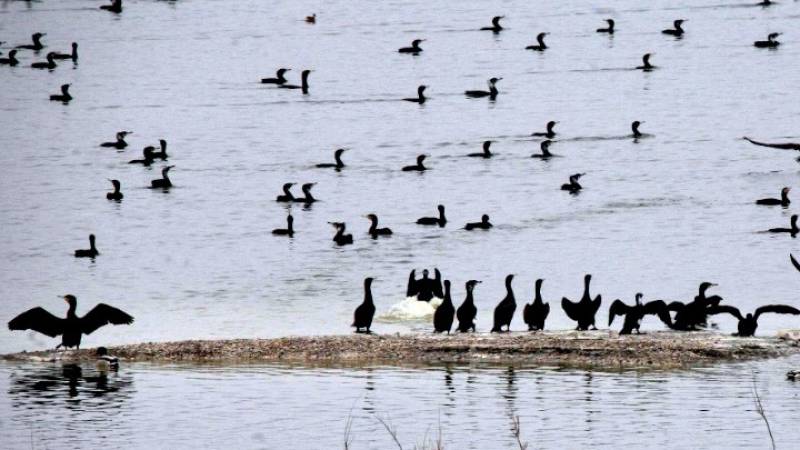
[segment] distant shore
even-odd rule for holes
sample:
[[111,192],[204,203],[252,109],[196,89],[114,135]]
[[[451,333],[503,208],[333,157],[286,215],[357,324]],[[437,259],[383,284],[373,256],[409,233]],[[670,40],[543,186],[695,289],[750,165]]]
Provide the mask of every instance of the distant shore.
[[[354,364],[454,363],[488,363],[607,368],[644,368],[661,369],[685,367],[698,364],[782,356],[800,351],[797,340],[764,337],[739,338],[712,332],[677,333],[668,331],[626,336],[604,330],[587,332],[562,331],[533,333],[432,335],[428,334],[356,335],[262,339],[200,340],[137,344],[109,347],[110,352],[125,361],[170,362],[268,362]],[[51,361],[53,356],[52,350],[1,355],[0,359],[8,361]],[[94,361],[94,348],[66,352],[63,359]]]

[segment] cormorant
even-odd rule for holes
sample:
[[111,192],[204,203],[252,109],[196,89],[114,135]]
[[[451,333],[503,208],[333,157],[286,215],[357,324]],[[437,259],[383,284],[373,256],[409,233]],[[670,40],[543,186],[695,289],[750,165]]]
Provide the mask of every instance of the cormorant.
[[683,331],[691,331],[696,330],[700,327],[706,327],[707,321],[708,309],[719,305],[722,300],[720,296],[715,295],[708,297],[706,294],[707,289],[718,284],[707,282],[702,282],[699,286],[699,294],[693,298],[695,299],[687,304],[677,301],[670,302],[667,306],[668,310],[677,312],[673,323],[668,325],[673,329]]
[[790,228],[773,228],[768,230],[768,232],[777,233],[790,233],[793,238],[800,230],[797,224],[798,215],[791,215],[790,224]]
[[428,270],[424,268],[422,278],[417,280],[415,276],[415,270],[412,270],[409,276],[407,291],[407,297],[417,297],[417,300],[422,301],[429,301],[434,297],[443,298],[442,285],[442,277],[440,272],[436,267],[434,270],[435,275],[435,279],[430,279]]
[[756,201],[756,204],[763,205],[780,205],[786,207],[791,203],[788,197],[788,194],[792,188],[788,187],[783,187],[781,191],[781,199],[771,198],[760,199]]
[[495,100],[499,92],[496,87],[496,83],[503,79],[494,77],[489,79],[487,83],[488,83],[489,89],[488,91],[478,90],[468,90],[464,92],[467,97],[474,98],[488,97],[492,100]]
[[371,285],[374,278],[368,277],[364,281],[364,301],[355,309],[354,316],[354,320],[351,326],[356,328],[356,333],[371,333],[370,329],[376,308],[375,308],[371,291]]
[[543,140],[540,144],[541,154],[534,154],[530,156],[534,158],[547,159],[557,156],[559,155],[553,155],[549,150],[550,145],[552,144],[552,140],[546,139],[548,140]]
[[434,325],[434,332],[437,333],[445,332],[446,331],[449,336],[454,319],[455,312],[450,293],[451,284],[449,280],[444,280],[444,298],[442,303],[437,308],[434,313],[433,321]]
[[684,29],[683,31],[682,24],[687,20],[683,19],[678,19],[673,22],[674,29],[668,29],[662,30],[662,34],[670,35],[672,36],[681,37],[684,33]]
[[374,214],[369,214],[364,216],[372,222],[369,228],[368,233],[374,239],[380,236],[389,236],[393,234],[391,228],[378,228],[378,217]]
[[64,103],[67,103],[71,101],[73,97],[70,95],[69,90],[70,84],[62,84],[61,87],[61,95],[51,95],[50,98],[51,101],[60,101]]
[[168,172],[172,168],[176,166],[172,165],[162,168],[162,178],[160,179],[151,180],[151,188],[158,188],[167,189],[172,187],[172,183],[168,176]]
[[112,184],[114,188],[114,192],[107,192],[107,200],[112,200],[119,201],[123,199],[123,195],[120,190],[121,186],[119,180],[113,179],[114,180],[109,180]]
[[458,331],[463,332],[467,332],[471,329],[474,333],[476,331],[475,320],[477,309],[474,304],[473,293],[476,284],[481,283],[481,281],[473,280],[466,281],[466,297],[464,301],[457,310],[456,315],[459,322],[458,327]]
[[541,136],[550,139],[554,138],[556,134],[553,130],[554,126],[560,122],[554,121],[549,121],[546,125],[546,132],[535,132],[530,135],[533,136]]
[[486,31],[491,31],[495,33],[496,34],[500,32],[503,28],[499,23],[502,18],[504,18],[504,16],[495,16],[492,20],[492,26],[490,27],[483,27],[479,30]]
[[152,157],[154,158],[158,158],[162,160],[166,160],[168,158],[167,151],[167,141],[163,139],[160,139],[159,142],[160,147],[160,151],[153,151],[152,153]]
[[781,43],[775,40],[781,33],[769,33],[766,41],[755,41],[754,46],[758,48],[777,48]]
[[656,315],[668,325],[671,321],[666,303],[662,300],[657,300],[649,302],[645,304],[641,304],[642,293],[635,294],[635,306],[628,306],[618,299],[613,302],[609,311],[609,327],[612,324],[616,316],[625,316],[624,323],[619,335],[624,335],[631,334],[634,329],[639,335],[641,322],[645,315]]
[[443,228],[447,222],[445,215],[445,207],[442,205],[438,205],[437,208],[439,212],[439,217],[423,217],[418,219],[416,223],[423,225],[438,225]]
[[78,45],[75,41],[71,45],[71,53],[63,53],[53,52],[53,58],[61,60],[71,59],[73,61],[77,61],[78,57],[78,51],[77,53]]
[[424,166],[423,162],[427,155],[423,154],[421,154],[417,156],[415,165],[406,166],[402,168],[402,171],[424,171],[428,169]]
[[304,195],[303,197],[294,198],[292,201],[298,203],[303,203],[308,205],[317,201],[311,193],[311,190],[316,183],[305,183],[300,187]]
[[538,44],[536,45],[530,45],[525,47],[526,50],[543,51],[547,49],[548,48],[544,41],[544,37],[550,33],[542,32],[538,34],[536,39]]
[[729,313],[739,320],[737,328],[738,332],[734,336],[746,337],[753,336],[758,326],[757,322],[760,315],[766,313],[789,314],[800,315],[800,310],[787,305],[767,305],[757,308],[753,314],[749,313],[743,317],[739,309],[732,306],[725,305],[712,307],[708,309],[708,314],[713,315],[723,313]]
[[153,153],[155,149],[153,146],[146,146],[143,150],[144,159],[137,160],[133,160],[129,161],[129,164],[141,164],[148,167],[154,162]]
[[766,143],[753,140],[745,136],[742,138],[755,145],[767,147],[780,149],[800,151],[800,144],[794,143]]
[[296,183],[285,183],[282,188],[284,194],[276,196],[276,201],[281,202],[292,202],[295,198],[289,189]]
[[535,286],[535,297],[533,303],[524,305],[523,316],[524,321],[528,326],[530,331],[544,330],[546,320],[550,311],[550,307],[549,303],[544,303],[541,294],[541,287],[544,280],[542,279],[537,279]]
[[635,140],[644,136],[644,134],[639,131],[639,125],[645,122],[638,121],[636,121],[631,122],[632,136]]
[[116,13],[118,14],[122,12],[122,0],[111,0],[111,5],[102,5],[101,4],[100,9],[110,11],[108,12]]
[[598,28],[596,31],[599,33],[606,33],[613,34],[615,30],[615,21],[612,19],[605,19],[606,23],[607,22],[608,26],[604,28]]
[[506,325],[506,331],[510,331],[510,326],[516,307],[516,303],[513,291],[511,285],[514,275],[510,273],[505,280],[505,284],[507,292],[506,296],[496,307],[494,311],[494,323],[491,332],[502,332],[502,327]]
[[420,85],[417,90],[418,96],[415,98],[405,98],[401,100],[422,104],[424,104],[425,103],[427,99],[424,95],[424,91],[428,87],[424,85]]
[[569,183],[561,185],[561,190],[569,191],[572,194],[577,194],[582,188],[578,181],[586,173],[579,173],[569,176]]
[[276,72],[276,77],[272,78],[262,78],[260,83],[267,84],[272,84],[281,85],[286,84],[287,80],[284,75],[284,74],[292,69],[286,68],[279,68]]
[[490,146],[492,142],[488,140],[483,142],[483,151],[479,153],[471,153],[466,156],[470,157],[475,157],[490,158],[494,155],[490,152]]
[[77,317],[76,312],[77,299],[72,295],[64,295],[64,300],[68,303],[69,307],[66,318],[59,318],[40,307],[33,308],[19,315],[12,320],[8,324],[10,330],[33,330],[51,337],[62,336],[62,341],[55,349],[63,347],[68,348],[73,347],[80,348],[81,339],[83,334],[90,334],[105,325],[110,324],[116,325],[133,323],[133,317],[118,309],[103,303],[98,304],[83,317]]
[[272,230],[272,234],[275,235],[286,236],[293,237],[294,232],[293,225],[293,217],[290,213],[287,217],[287,229],[282,229],[280,228]]
[[305,21],[306,23],[315,24],[316,22],[316,13],[313,14],[309,16],[306,16]]
[[133,133],[132,131],[121,131],[116,133],[116,141],[110,142],[104,142],[99,145],[102,147],[112,147],[118,149],[122,149],[126,148],[128,144],[125,140],[126,136]]
[[85,257],[94,258],[100,254],[95,245],[95,237],[94,233],[89,235],[90,249],[83,249],[75,250],[74,255],[75,257],[80,258]]
[[14,66],[18,65],[19,61],[16,57],[17,51],[16,49],[13,49],[9,51],[8,56],[7,58],[0,58],[0,65],[8,65],[13,67]]
[[332,240],[338,245],[342,246],[344,245],[353,244],[353,238],[352,234],[345,234],[346,226],[345,222],[329,222],[329,224],[333,225],[337,230],[335,235]]
[[426,39],[414,39],[410,47],[403,47],[398,50],[399,53],[408,53],[416,55],[424,50],[418,45]]
[[34,44],[29,44],[19,45],[14,48],[19,49],[26,49],[33,50],[38,52],[45,47],[41,42],[41,38],[47,34],[45,33],[35,32],[31,37]]
[[308,94],[308,87],[309,89],[308,81],[308,77],[312,70],[303,70],[301,73],[301,86],[290,84],[279,84],[278,87],[286,89],[301,89],[303,94]]
[[595,325],[595,316],[601,305],[601,294],[592,299],[589,292],[592,275],[586,274],[584,280],[584,290],[582,298],[579,302],[573,302],[564,296],[562,299],[562,307],[568,317],[578,323],[576,330],[587,330],[591,327],[597,329]]
[[481,222],[470,222],[465,225],[465,230],[470,230],[477,229],[488,230],[494,226],[489,222],[489,216],[485,214],[481,218]]
[[31,68],[38,69],[46,69],[51,70],[56,69],[57,65],[54,60],[54,52],[49,52],[46,57],[46,62],[35,62],[31,64]]
[[642,66],[638,66],[635,68],[641,70],[646,71],[650,71],[656,68],[656,66],[651,65],[649,61],[652,54],[650,53],[646,53],[642,58],[643,64]]
[[335,150],[334,155],[335,163],[321,163],[316,165],[315,167],[320,168],[333,168],[337,171],[339,171],[346,166],[341,159],[341,154],[347,150],[343,148]]

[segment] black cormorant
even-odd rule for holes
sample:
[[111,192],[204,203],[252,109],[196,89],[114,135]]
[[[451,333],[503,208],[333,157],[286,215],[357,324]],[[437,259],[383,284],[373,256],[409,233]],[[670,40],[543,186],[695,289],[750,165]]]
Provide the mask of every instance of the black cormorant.
[[766,41],[755,41],[754,46],[758,48],[777,48],[781,43],[775,40],[781,33],[769,33]]
[[415,297],[420,301],[429,301],[434,297],[443,298],[442,283],[442,277],[440,271],[436,268],[434,269],[435,275],[434,279],[429,278],[429,273],[427,269],[423,270],[422,278],[416,279],[415,274],[415,270],[412,270],[409,276],[407,291],[407,297]]
[[530,304],[526,304],[523,309],[523,317],[524,321],[528,326],[530,331],[544,330],[546,320],[550,311],[550,307],[549,303],[544,303],[541,294],[541,287],[544,280],[542,279],[537,279],[535,286],[535,296],[534,301]]
[[339,171],[346,166],[341,160],[341,156],[347,149],[342,148],[335,150],[334,155],[335,163],[321,163],[316,165],[315,167],[320,168],[333,168],[337,171]]
[[421,154],[417,156],[415,165],[406,166],[402,168],[402,171],[420,171],[418,172],[429,170],[423,165],[424,159],[428,156],[424,154]]
[[0,58],[0,65],[8,65],[13,67],[14,66],[18,65],[19,61],[16,57],[17,52],[18,51],[14,49],[9,51],[8,56],[7,58]]
[[537,45],[530,45],[525,47],[526,50],[543,51],[548,48],[544,41],[544,37],[550,33],[542,32],[537,35],[536,41],[537,39]]
[[168,176],[168,172],[176,166],[173,165],[163,167],[161,172],[163,177],[160,179],[151,180],[151,188],[158,188],[167,189],[172,187],[172,183]]
[[549,139],[550,139],[554,138],[556,134],[553,129],[555,125],[560,122],[554,121],[549,121],[546,125],[546,132],[535,132],[530,135],[533,136],[538,136],[545,137]]
[[369,214],[364,216],[372,222],[367,233],[374,239],[380,236],[389,236],[393,234],[391,228],[378,228],[378,219],[377,215],[373,214]]
[[292,201],[296,203],[303,203],[309,205],[317,201],[317,199],[311,194],[311,190],[317,183],[304,183],[301,187],[304,197],[295,197]]
[[167,141],[163,139],[160,139],[159,142],[160,147],[160,151],[153,151],[152,153],[152,157],[154,158],[158,158],[162,160],[167,160],[168,156],[167,151]]
[[582,188],[578,181],[586,173],[579,173],[569,176],[569,183],[564,184],[561,186],[561,190],[569,191],[572,194],[577,194]]
[[305,22],[311,24],[315,24],[316,22],[316,13],[313,14],[305,17]]
[[356,328],[356,333],[371,333],[370,329],[375,312],[376,309],[373,300],[371,289],[373,278],[367,277],[364,281],[364,301],[355,309],[354,316],[354,320],[351,326]]
[[416,55],[424,50],[418,45],[426,39],[414,39],[410,47],[403,47],[398,50],[399,53],[408,53]]
[[70,95],[69,90],[70,84],[62,84],[61,87],[61,95],[51,95],[50,98],[51,101],[60,101],[64,103],[67,103],[71,101],[73,97]]
[[656,68],[656,66],[651,65],[649,61],[652,54],[653,53],[647,53],[642,57],[643,65],[635,67],[637,69],[645,71],[650,71]]
[[454,319],[455,312],[450,293],[451,284],[449,280],[444,280],[444,298],[442,303],[437,308],[434,313],[433,321],[434,325],[434,332],[437,333],[445,332],[446,331],[449,336]]
[[483,142],[483,151],[479,153],[471,153],[466,156],[470,157],[474,157],[491,158],[493,155],[490,150],[490,146],[492,142],[488,140]]
[[295,199],[294,195],[290,192],[290,188],[296,183],[285,183],[282,188],[284,194],[276,196],[276,201],[281,202],[291,202]]
[[586,274],[584,280],[584,290],[582,298],[579,302],[573,302],[564,296],[562,299],[562,307],[569,318],[577,322],[577,326],[576,330],[587,330],[591,327],[593,329],[597,329],[595,325],[595,316],[601,305],[601,294],[592,299],[589,292],[592,275]]
[[674,20],[673,24],[674,28],[662,30],[662,34],[670,35],[672,36],[681,37],[684,33],[684,29],[683,31],[682,24],[687,20],[683,19],[677,19],[679,20]]
[[145,166],[149,166],[155,161],[152,155],[155,149],[155,148],[151,146],[146,146],[148,147],[143,148],[143,153],[144,159],[134,160],[129,161],[129,164],[141,164]]
[[279,84],[278,87],[286,89],[301,89],[303,94],[307,94],[309,86],[308,83],[308,77],[312,70],[303,70],[301,73],[301,85],[285,84]]
[[47,34],[45,33],[35,32],[37,33],[32,34],[31,39],[32,37],[33,44],[29,44],[19,45],[14,48],[18,49],[26,49],[30,50],[39,51],[45,47],[41,42],[41,38]]
[[345,234],[346,228],[346,224],[343,222],[328,222],[336,228],[336,232],[332,240],[338,245],[342,246],[344,245],[353,244],[353,238],[352,234]]
[[644,136],[644,134],[639,131],[639,126],[645,122],[639,121],[638,120],[631,123],[632,135],[633,138],[636,139],[640,138]]
[[280,228],[272,230],[272,234],[275,235],[286,236],[293,237],[294,232],[293,225],[293,217],[290,213],[287,217],[287,228],[283,229]]
[[604,28],[598,28],[595,32],[602,33],[606,33],[613,34],[615,30],[615,21],[612,19],[605,19],[608,25]]
[[552,154],[549,150],[549,148],[552,143],[553,142],[550,139],[544,140],[540,143],[541,153],[539,154],[534,154],[530,156],[534,158],[547,159],[552,157],[559,156]]
[[768,230],[768,232],[775,233],[790,233],[794,238],[800,230],[797,224],[798,215],[791,215],[790,222],[790,228],[773,228]]
[[100,9],[110,11],[108,12],[116,13],[118,14],[122,12],[123,7],[122,6],[122,0],[111,0],[111,5],[102,5],[101,4]]
[[53,52],[53,59],[65,60],[70,59],[73,61],[77,61],[78,57],[78,45],[75,41],[71,45],[71,53],[63,53]]
[[475,322],[475,318],[478,310],[474,304],[473,291],[476,285],[482,281],[472,280],[467,281],[465,286],[466,290],[466,297],[463,303],[459,307],[456,313],[457,318],[459,322],[458,329],[461,332],[467,332],[471,329],[474,333],[476,329]]
[[112,184],[114,188],[114,192],[108,192],[106,196],[108,200],[112,200],[119,201],[123,199],[123,195],[120,190],[121,186],[119,180],[113,179],[109,180]]
[[51,52],[46,55],[46,62],[35,62],[31,64],[31,68],[38,69],[45,69],[52,70],[57,67],[56,61],[55,63],[54,58],[55,53]]
[[439,213],[439,217],[425,217],[419,218],[416,222],[417,224],[426,225],[438,225],[443,228],[447,222],[445,215],[445,207],[442,205],[438,205],[437,208]]
[[645,315],[656,315],[663,321],[668,324],[671,320],[667,306],[665,302],[661,300],[652,301],[645,304],[641,304],[642,293],[635,294],[635,302],[634,306],[625,305],[619,298],[613,302],[609,310],[609,327],[612,324],[616,316],[625,316],[623,326],[619,333],[621,335],[631,334],[634,329],[639,335],[641,322]]
[[706,293],[709,287],[717,286],[717,284],[708,282],[702,282],[699,286],[699,290],[698,295],[694,297],[693,301],[685,304],[681,302],[677,301],[670,302],[667,306],[669,311],[674,311],[676,314],[673,323],[668,325],[673,329],[681,331],[693,331],[706,326],[707,322],[708,309],[719,305],[722,300],[721,296],[715,295],[708,297]]
[[75,250],[74,256],[78,258],[88,257],[90,258],[94,258],[100,254],[96,248],[95,241],[96,239],[94,234],[89,235],[90,249],[83,249]]
[[405,98],[401,100],[422,104],[424,104],[425,103],[427,99],[424,95],[424,91],[428,87],[424,85],[420,85],[417,90],[418,96],[415,98]]
[[734,336],[746,337],[753,336],[758,326],[757,322],[760,315],[766,313],[789,314],[800,315],[800,310],[787,305],[767,305],[757,308],[753,314],[749,313],[743,317],[739,309],[732,306],[722,305],[708,308],[708,314],[713,315],[723,313],[729,313],[739,320],[737,328],[738,332]]
[[487,230],[493,227],[489,220],[489,216],[485,214],[481,218],[481,222],[470,222],[465,225],[465,230],[471,230],[478,229]]
[[287,68],[279,68],[276,72],[276,77],[272,78],[262,78],[260,83],[267,84],[271,84],[282,85],[288,81],[285,77],[285,73],[291,70]]
[[489,91],[479,90],[468,90],[464,92],[467,97],[474,98],[488,97],[492,100],[495,100],[499,92],[496,87],[496,83],[503,79],[494,77],[487,81],[489,87]]
[[516,307],[516,303],[513,291],[511,285],[514,275],[510,273],[505,280],[505,284],[507,292],[506,296],[496,307],[494,311],[494,323],[491,332],[502,332],[502,327],[506,326],[506,331],[510,331],[510,326]]
[[504,18],[504,16],[495,16],[492,20],[492,26],[490,27],[483,27],[479,30],[487,31],[491,31],[495,33],[496,34],[500,32],[503,28],[499,23],[502,18]]
[[125,137],[130,134],[132,134],[132,131],[120,131],[116,133],[116,141],[108,142],[104,142],[99,145],[102,147],[110,147],[118,149],[122,149],[126,148],[128,144],[125,140]]
[[788,195],[791,189],[790,187],[783,187],[781,191],[781,199],[771,198],[766,198],[757,200],[755,204],[764,205],[780,205],[786,207],[791,203],[788,197]]
[[756,141],[745,136],[742,138],[755,145],[767,147],[787,150],[791,150],[800,151],[800,144],[796,143],[768,143]]

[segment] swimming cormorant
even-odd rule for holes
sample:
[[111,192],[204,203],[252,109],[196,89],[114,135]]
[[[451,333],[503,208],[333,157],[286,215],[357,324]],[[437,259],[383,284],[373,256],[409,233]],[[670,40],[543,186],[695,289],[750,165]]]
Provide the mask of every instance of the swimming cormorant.
[[116,133],[116,141],[110,142],[104,142],[99,145],[102,147],[112,147],[118,149],[122,149],[126,148],[128,144],[125,140],[125,137],[130,134],[132,134],[132,131],[121,131]]
[[422,278],[416,279],[415,274],[415,270],[412,270],[409,276],[407,291],[407,297],[416,297],[418,301],[429,301],[434,297],[443,298],[442,283],[442,277],[440,272],[436,267],[434,270],[435,276],[433,279],[429,278],[429,273],[427,269],[424,269]]
[[470,230],[477,229],[488,230],[494,226],[489,222],[489,216],[485,214],[481,218],[481,222],[470,222],[465,225],[465,230]]
[[771,198],[760,199],[756,201],[756,204],[763,205],[780,205],[786,207],[791,203],[788,197],[788,194],[792,188],[788,187],[784,187],[781,191],[781,199]]
[[550,139],[544,140],[540,143],[541,154],[534,154],[530,156],[534,158],[547,159],[552,157],[559,156],[552,154],[549,150],[549,148],[552,143],[553,142]]
[[490,27],[483,27],[479,30],[487,31],[491,31],[495,33],[496,34],[500,32],[503,28],[499,23],[502,18],[504,18],[504,16],[495,16],[492,20],[492,26]]
[[46,69],[51,70],[56,69],[57,65],[54,60],[54,52],[49,52],[46,57],[46,62],[35,62],[31,64],[31,68],[38,69]]
[[798,232],[800,232],[800,229],[797,224],[798,215],[791,215],[790,224],[790,228],[773,228],[768,230],[768,232],[775,233],[790,233],[792,237],[795,237]]
[[119,180],[113,179],[109,180],[112,184],[114,188],[114,192],[107,192],[107,200],[112,200],[119,201],[123,199],[123,195],[120,190],[121,186]]
[[494,77],[487,81],[489,87],[489,91],[477,90],[468,90],[464,92],[467,97],[474,98],[488,97],[492,100],[495,100],[499,92],[496,87],[496,83],[503,79]]
[[596,330],[595,321],[595,316],[601,305],[601,294],[592,299],[589,292],[592,275],[586,274],[584,280],[584,290],[582,298],[579,302],[573,302],[564,296],[562,299],[562,307],[569,318],[577,322],[577,326],[576,330],[587,330],[591,327]]
[[492,142],[488,140],[483,142],[483,151],[479,153],[471,153],[466,156],[470,157],[475,157],[490,158],[494,155],[490,152],[490,146]]
[[371,285],[374,278],[368,277],[364,281],[364,301],[355,309],[354,316],[354,320],[351,326],[356,328],[356,333],[371,333],[370,329],[376,308],[375,308],[371,291]]
[[644,136],[644,134],[639,131],[639,127],[643,122],[637,120],[631,123],[632,135],[633,138],[636,139],[640,138]]
[[78,51],[77,53],[78,45],[75,41],[71,45],[71,53],[63,53],[53,52],[53,58],[61,60],[71,59],[73,61],[77,61],[78,57]]
[[549,121],[546,125],[546,132],[535,132],[530,135],[533,136],[541,136],[550,139],[554,138],[556,134],[553,129],[555,125],[560,122],[554,121]]
[[272,78],[262,78],[260,83],[267,84],[272,84],[281,85],[286,84],[287,80],[284,75],[284,74],[292,69],[286,68],[279,68],[276,72],[276,77]]
[[68,348],[73,347],[80,348],[81,339],[83,334],[90,334],[105,325],[110,324],[116,325],[133,323],[133,317],[118,309],[103,303],[98,304],[83,317],[77,317],[76,312],[77,299],[72,295],[64,295],[64,300],[68,303],[69,307],[66,318],[59,318],[40,307],[33,308],[17,316],[8,323],[9,330],[33,330],[51,337],[62,336],[62,341],[55,349],[63,347]]
[[286,236],[293,237],[294,232],[293,225],[293,217],[290,213],[287,217],[287,229],[282,229],[280,228],[272,230],[272,234],[275,235]]
[[439,217],[425,217],[419,218],[416,222],[417,224],[426,225],[438,225],[443,228],[447,222],[445,215],[445,207],[442,205],[438,205],[437,208],[439,213]]
[[122,12],[122,0],[111,0],[111,5],[102,5],[101,4],[100,9],[110,11],[108,12],[116,13],[118,14]]
[[329,222],[329,224],[333,225],[337,230],[335,235],[332,240],[338,245],[342,246],[344,245],[353,244],[353,238],[352,234],[345,234],[346,226],[345,222]]
[[276,201],[281,202],[292,202],[295,198],[289,189],[296,183],[285,183],[282,188],[284,194],[276,196]]
[[550,311],[550,307],[549,303],[544,303],[541,294],[541,287],[544,280],[542,279],[537,279],[535,286],[535,297],[533,303],[529,304],[525,304],[523,311],[523,317],[524,321],[528,326],[530,331],[544,330],[545,322]]
[[426,39],[414,39],[410,47],[403,47],[398,50],[399,53],[408,53],[416,55],[424,50],[418,45]]
[[148,167],[154,162],[153,153],[155,148],[151,146],[146,146],[143,150],[144,159],[134,160],[129,161],[129,164],[141,164]]
[[767,305],[757,308],[753,314],[749,313],[743,317],[739,309],[732,306],[723,305],[709,308],[707,313],[711,315],[723,313],[729,313],[739,320],[737,328],[738,332],[734,336],[746,337],[753,336],[758,326],[757,320],[761,314],[768,313],[787,314],[800,315],[800,310],[787,305]]
[[635,67],[637,69],[645,71],[650,71],[657,67],[652,65],[651,65],[649,61],[652,54],[651,53],[647,53],[642,57],[643,65]]
[[8,56],[7,58],[0,58],[0,65],[8,65],[13,67],[14,66],[18,65],[19,61],[16,57],[17,51],[18,50],[14,49],[9,51]]
[[321,163],[316,165],[315,167],[320,168],[333,168],[337,171],[339,171],[346,166],[341,160],[341,156],[347,149],[342,148],[335,150],[334,155],[335,163]]
[[505,280],[505,284],[507,292],[506,296],[496,307],[494,311],[494,323],[491,332],[502,332],[502,327],[506,325],[506,331],[510,333],[510,326],[516,307],[516,303],[513,291],[511,285],[514,275],[510,273]]
[[316,183],[304,183],[301,187],[302,193],[303,191],[304,196],[295,198],[291,201],[298,203],[303,203],[308,205],[317,201],[311,193],[311,190]]
[[458,327],[458,331],[463,332],[467,332],[471,329],[474,333],[476,329],[475,322],[475,318],[477,313],[477,309],[474,304],[473,291],[476,285],[482,281],[472,280],[467,281],[465,286],[466,290],[466,297],[464,301],[457,310],[456,315],[459,322]]
[[564,184],[561,186],[561,190],[569,191],[572,194],[577,194],[582,188],[578,181],[586,173],[579,173],[569,176],[569,183]]
[[38,52],[45,47],[41,42],[41,38],[47,34],[45,33],[35,32],[31,37],[34,44],[29,44],[19,45],[14,48],[19,49],[26,49],[33,50]]
[[154,159],[158,158],[162,160],[167,160],[168,156],[167,153],[167,141],[163,139],[160,139],[159,142],[160,147],[160,151],[153,151],[151,154]]
[[170,169],[176,167],[173,165],[163,167],[161,172],[163,177],[160,179],[151,180],[151,188],[158,188],[167,189],[172,187],[172,183],[168,176]]
[[613,34],[615,30],[615,21],[612,19],[605,19],[608,25],[604,28],[598,28],[595,32],[602,33],[606,33]]
[[316,13],[313,14],[305,17],[305,21],[306,23],[315,24],[316,22]]
[[536,41],[537,39],[537,45],[530,45],[525,47],[526,50],[543,51],[548,48],[544,41],[544,37],[550,33],[542,32],[537,35]]
[[670,35],[672,36],[681,37],[684,33],[684,29],[683,31],[682,24],[687,20],[683,19],[678,19],[673,22],[674,28],[662,30],[662,34]]
[[90,249],[83,249],[75,250],[74,255],[75,257],[80,258],[87,257],[94,258],[100,254],[95,245],[95,237],[94,233],[89,235]]
[[67,103],[71,101],[73,97],[70,95],[69,90],[70,84],[62,84],[61,87],[61,95],[51,95],[50,98],[51,101],[60,101],[64,103]]
[[754,46],[758,48],[777,48],[781,43],[775,40],[781,33],[769,33],[766,41],[755,41]]
[[450,294],[451,284],[449,280],[444,280],[444,298],[442,303],[437,308],[434,313],[433,321],[434,325],[434,332],[437,333],[445,332],[446,331],[449,336],[454,319],[455,311]]
[[364,216],[372,222],[369,228],[368,233],[374,239],[380,236],[389,236],[393,234],[391,228],[378,228],[378,217],[374,214],[369,214]]
[[609,310],[609,327],[612,324],[616,316],[625,316],[623,326],[618,335],[624,335],[631,334],[634,329],[639,335],[641,322],[645,315],[656,315],[668,324],[671,320],[666,303],[662,300],[657,300],[649,302],[645,304],[641,304],[642,293],[635,294],[635,306],[628,306],[618,299],[613,302]]
[[417,161],[415,165],[406,166],[402,168],[402,171],[424,171],[428,169],[424,166],[423,162],[427,155],[423,154],[419,154],[421,155],[418,155],[416,161]]
[[415,98],[405,98],[401,100],[422,104],[424,104],[425,103],[427,99],[424,95],[424,91],[428,87],[424,85],[420,85],[417,90],[418,96]]
[[279,84],[277,87],[287,89],[301,89],[303,94],[308,94],[308,87],[309,89],[308,81],[308,77],[312,70],[303,70],[301,73],[301,86],[290,84]]

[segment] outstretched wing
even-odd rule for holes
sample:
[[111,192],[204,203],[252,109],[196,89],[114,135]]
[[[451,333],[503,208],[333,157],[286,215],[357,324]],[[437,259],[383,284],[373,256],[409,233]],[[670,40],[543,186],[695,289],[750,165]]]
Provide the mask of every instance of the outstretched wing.
[[434,296],[440,298],[444,297],[442,286],[442,279],[440,271],[436,268],[434,269],[435,275],[434,281],[433,292]]
[[562,299],[562,307],[568,317],[573,320],[577,321],[579,316],[577,310],[577,304],[571,301],[564,296]]
[[51,337],[55,337],[62,334],[65,320],[57,317],[40,307],[36,307],[25,312],[12,319],[8,324],[9,330],[33,330]]
[[790,259],[792,264],[796,269],[796,270],[800,271],[800,263],[795,259],[791,253],[790,254]]
[[754,313],[754,318],[757,320],[759,316],[764,313],[791,314],[796,315],[800,314],[800,310],[796,308],[786,305],[766,305],[756,309]]
[[620,299],[616,299],[612,304],[609,310],[609,320],[608,324],[610,327],[614,319],[617,315],[622,316],[627,314],[630,308],[629,306],[624,304]]
[[601,305],[602,300],[601,295],[597,295],[594,300],[591,301],[592,311],[593,309],[593,314],[596,314],[599,309]]
[[119,325],[120,324],[130,324],[134,321],[133,317],[119,309],[105,304],[101,303],[97,305],[81,319],[81,329],[84,334],[90,334],[102,326],[109,324]]
[[665,311],[669,310],[666,304],[663,300],[656,300],[648,302],[644,305],[644,315],[658,315]]
[[418,294],[419,291],[417,285],[415,274],[415,268],[410,273],[408,282],[407,291],[407,297],[412,297]]
[[670,302],[667,306],[668,311],[676,311],[676,312],[680,311],[685,308],[685,304],[683,302],[677,301],[672,301],[674,302]]
[[723,313],[728,313],[740,320],[744,320],[738,308],[732,306],[726,305],[721,306],[714,306],[710,307],[706,310],[707,314],[712,315]]

